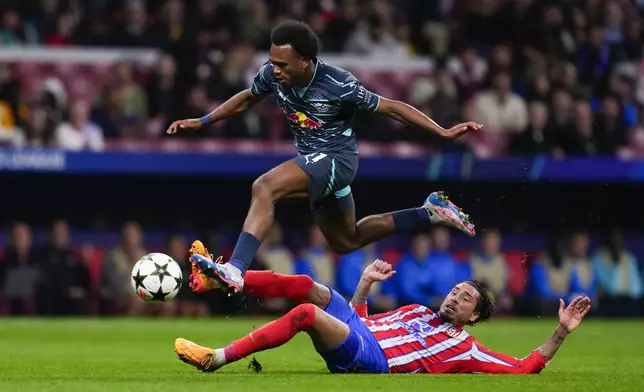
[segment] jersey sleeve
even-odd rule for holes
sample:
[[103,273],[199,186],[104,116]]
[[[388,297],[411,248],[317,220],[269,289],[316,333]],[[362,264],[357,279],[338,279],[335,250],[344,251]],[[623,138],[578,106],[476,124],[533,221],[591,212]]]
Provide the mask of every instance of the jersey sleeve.
[[361,319],[366,319],[368,316],[368,305],[367,303],[360,305],[355,305],[352,303],[350,303],[351,306],[356,312]]
[[380,101],[380,96],[368,90],[358,81],[352,77],[345,83],[341,96],[341,100],[343,104],[354,108],[359,112],[368,113],[373,113],[378,109]]
[[274,76],[271,63],[267,62],[260,68],[253,80],[250,90],[252,95],[257,96],[263,96],[271,94],[274,90],[273,84],[275,81],[275,76]]
[[465,358],[452,360],[435,365],[432,370],[437,373],[473,373],[496,374],[539,374],[547,365],[549,361],[536,350],[532,351],[528,356],[520,359],[504,354],[492,351],[488,349],[472,338],[472,349]]

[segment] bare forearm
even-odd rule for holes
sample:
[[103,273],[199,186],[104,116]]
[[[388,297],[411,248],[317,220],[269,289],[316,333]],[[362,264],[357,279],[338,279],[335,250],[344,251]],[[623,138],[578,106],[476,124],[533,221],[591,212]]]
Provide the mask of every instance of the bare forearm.
[[356,288],[353,296],[351,302],[354,305],[358,306],[366,304],[368,298],[370,293],[371,287],[373,283],[363,277],[362,277]]
[[250,109],[261,100],[261,97],[257,97],[252,95],[249,89],[247,89],[240,92],[229,99],[219,106],[212,112],[205,116],[202,121],[206,123],[214,123],[244,112]]
[[423,129],[437,134],[441,136],[445,136],[447,132],[446,130],[430,118],[415,108],[405,103],[397,101],[391,101],[387,107],[385,114],[394,119],[407,125]]
[[558,326],[555,330],[550,338],[541,346],[538,349],[539,354],[540,354],[548,360],[552,359],[557,351],[563,343],[569,333],[561,326]]

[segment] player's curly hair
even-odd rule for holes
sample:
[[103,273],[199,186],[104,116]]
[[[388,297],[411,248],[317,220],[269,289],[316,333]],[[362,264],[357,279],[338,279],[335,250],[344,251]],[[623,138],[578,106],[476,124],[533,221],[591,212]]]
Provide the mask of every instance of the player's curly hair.
[[286,20],[271,30],[271,43],[277,46],[290,45],[301,57],[312,60],[316,58],[320,49],[320,42],[315,32],[305,23],[293,20]]
[[475,312],[479,312],[479,317],[473,322],[466,323],[468,325],[474,325],[478,323],[487,321],[493,315],[495,308],[494,301],[491,294],[484,283],[480,282],[476,280],[468,280],[464,282],[470,285],[476,289],[479,295],[475,309]]

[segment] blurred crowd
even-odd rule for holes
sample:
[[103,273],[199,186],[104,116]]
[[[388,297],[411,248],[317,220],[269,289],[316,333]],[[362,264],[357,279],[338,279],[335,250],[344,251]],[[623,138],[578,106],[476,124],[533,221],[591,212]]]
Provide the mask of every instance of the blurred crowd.
[[[387,119],[359,117],[355,129],[361,141],[410,141],[425,147],[474,152],[478,156],[496,156],[504,154],[597,155],[644,156],[644,129],[641,122],[644,99],[644,74],[638,68],[642,51],[644,0],[581,0],[571,1],[529,0],[394,0],[187,0],[143,1],[69,0],[3,1],[0,7],[0,46],[83,47],[152,47],[163,51],[155,66],[145,69],[126,62],[113,63],[99,78],[97,70],[69,71],[69,84],[62,75],[49,77],[31,94],[37,70],[14,64],[0,64],[0,135],[4,135],[4,143],[19,147],[51,146],[71,150],[102,150],[114,140],[159,140],[168,123],[177,118],[198,117],[248,85],[256,73],[255,53],[268,50],[270,29],[281,20],[292,18],[307,21],[321,37],[324,53],[335,53],[393,63],[428,55],[436,65],[425,73],[408,75],[394,65],[384,75],[365,69],[351,69],[370,89],[413,104],[446,127],[463,120],[475,120],[487,126],[483,134],[448,145],[415,129],[396,129]],[[259,110],[200,133],[186,133],[186,138],[289,140],[280,111]],[[78,81],[86,76],[91,87],[78,94]]]
[[[345,256],[332,253],[320,231],[314,225],[308,229],[300,246],[288,245],[287,231],[276,222],[250,268],[287,274],[305,274],[335,289],[349,300],[364,268],[377,258],[393,263],[397,272],[393,278],[374,287],[369,302],[372,312],[386,311],[405,304],[418,303],[437,308],[455,283],[468,279],[476,279],[484,283],[494,295],[498,314],[502,316],[525,315],[555,316],[559,298],[569,301],[574,295],[585,294],[593,299],[593,315],[605,317],[644,317],[644,263],[625,247],[619,229],[611,230],[601,242],[591,248],[589,233],[583,230],[573,230],[552,238],[545,250],[529,254],[504,243],[502,233],[494,228],[485,229],[472,249],[456,249],[451,245],[450,230],[442,226],[414,233],[395,246],[370,246]],[[280,313],[292,306],[283,299],[260,299],[249,297],[230,297],[218,292],[193,294],[186,283],[191,268],[187,258],[190,239],[180,233],[169,235],[165,244],[148,247],[143,229],[135,222],[128,222],[122,228],[120,240],[102,249],[87,243],[74,242],[67,222],[59,220],[52,224],[50,235],[43,244],[34,243],[31,226],[24,222],[15,222],[0,255],[0,314],[81,315],[148,315],[196,317],[219,314]],[[154,251],[165,252],[181,264],[185,282],[175,301],[150,305],[137,297],[130,283],[132,266],[144,255]],[[207,240],[211,253],[230,257],[230,247]]]

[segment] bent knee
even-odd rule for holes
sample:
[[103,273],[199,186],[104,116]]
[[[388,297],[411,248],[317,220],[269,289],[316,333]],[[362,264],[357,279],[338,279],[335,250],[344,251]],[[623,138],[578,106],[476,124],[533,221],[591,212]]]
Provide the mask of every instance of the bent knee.
[[307,330],[313,327],[316,317],[316,313],[321,310],[315,305],[310,303],[306,303],[295,306],[289,313],[289,317],[291,320],[291,324],[292,328],[298,331]]
[[252,198],[264,198],[273,199],[275,198],[276,188],[275,182],[269,174],[264,174],[255,180],[252,185]]

